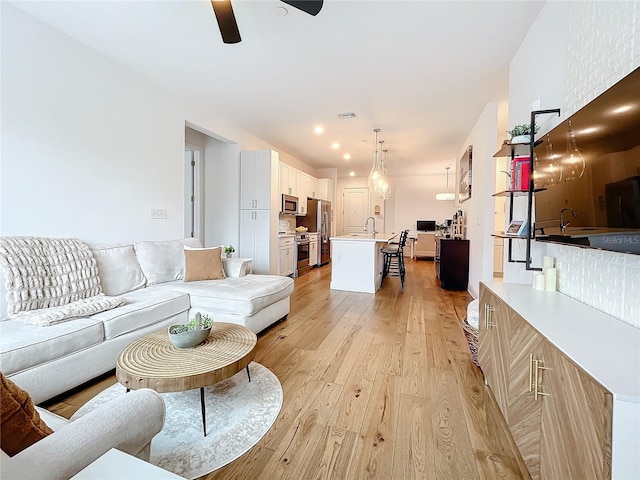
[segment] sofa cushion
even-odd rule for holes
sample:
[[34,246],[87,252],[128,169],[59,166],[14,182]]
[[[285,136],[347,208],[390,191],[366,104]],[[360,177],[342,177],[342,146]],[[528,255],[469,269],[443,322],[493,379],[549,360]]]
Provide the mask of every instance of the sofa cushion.
[[118,308],[100,313],[92,316],[92,320],[103,322],[105,339],[108,340],[159,322],[188,310],[190,306],[189,296],[183,292],[148,287],[143,289],[134,291],[124,295],[126,304]]
[[103,293],[110,296],[115,296],[145,287],[146,279],[136,257],[133,245],[120,245],[116,246],[92,247],[91,249],[96,260]]
[[187,282],[203,280],[215,280],[226,278],[223,267],[221,255],[222,253],[222,247],[194,249],[185,247],[184,251],[185,259],[185,270],[184,281]]
[[17,454],[53,432],[40,417],[29,395],[0,372],[0,448],[10,456]]
[[252,315],[267,306],[291,295],[294,287],[293,281],[290,277],[267,275],[249,275],[241,277],[228,277],[222,281],[216,281],[208,280],[196,282],[171,282],[158,286],[165,289],[186,292],[191,296],[191,308],[196,310],[200,308],[215,315],[215,311],[248,316]]
[[52,326],[44,327],[23,324],[22,322],[15,320],[0,322],[0,362],[3,372],[8,375],[22,371],[62,357],[100,343],[104,340],[104,332],[102,322],[90,319],[82,318]]
[[191,238],[171,241],[141,241],[134,244],[135,253],[141,268],[147,280],[147,285],[153,285],[161,283],[183,279],[185,267],[184,245],[199,248],[203,246],[197,239]]

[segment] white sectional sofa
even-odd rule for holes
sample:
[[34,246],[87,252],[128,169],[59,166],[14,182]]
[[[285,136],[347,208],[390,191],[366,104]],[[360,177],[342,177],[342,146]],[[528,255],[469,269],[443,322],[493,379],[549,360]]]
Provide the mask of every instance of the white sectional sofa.
[[[159,242],[148,241],[127,245],[90,247],[104,295],[125,298],[123,305],[83,318],[76,318],[49,326],[39,326],[24,323],[8,316],[4,276],[0,281],[0,370],[31,395],[35,403],[40,403],[115,368],[116,359],[121,350],[135,339],[173,324],[184,323],[197,311],[211,315],[214,321],[230,322],[244,325],[257,333],[286,316],[290,307],[290,296],[293,291],[293,280],[288,277],[245,274],[244,265],[236,259],[222,259],[227,279],[184,282],[184,246],[195,248],[202,247],[196,239]],[[5,270],[7,261],[0,250],[0,260]]]

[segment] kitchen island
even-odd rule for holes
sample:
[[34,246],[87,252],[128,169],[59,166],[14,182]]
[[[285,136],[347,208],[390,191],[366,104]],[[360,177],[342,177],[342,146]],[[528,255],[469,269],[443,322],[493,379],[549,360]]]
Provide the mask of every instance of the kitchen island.
[[332,266],[331,289],[368,293],[375,293],[381,282],[383,262],[383,256],[380,249],[399,234],[391,233],[377,233],[374,237],[369,234],[353,234],[335,237],[331,237]]

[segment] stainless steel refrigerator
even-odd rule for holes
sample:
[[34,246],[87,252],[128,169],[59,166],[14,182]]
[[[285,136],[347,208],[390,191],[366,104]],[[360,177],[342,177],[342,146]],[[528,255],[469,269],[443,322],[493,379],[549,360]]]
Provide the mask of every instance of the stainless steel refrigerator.
[[307,210],[307,215],[302,217],[297,217],[297,225],[307,227],[310,232],[315,232],[319,233],[318,254],[318,265],[323,265],[330,262],[330,243],[329,238],[331,235],[330,227],[331,223],[331,202],[324,200],[308,199]]

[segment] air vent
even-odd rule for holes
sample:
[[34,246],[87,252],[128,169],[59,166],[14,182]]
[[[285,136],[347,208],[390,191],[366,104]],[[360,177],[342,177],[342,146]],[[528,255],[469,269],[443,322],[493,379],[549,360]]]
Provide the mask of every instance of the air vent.
[[356,114],[352,112],[344,112],[337,115],[340,119],[346,119],[355,118],[356,116]]

